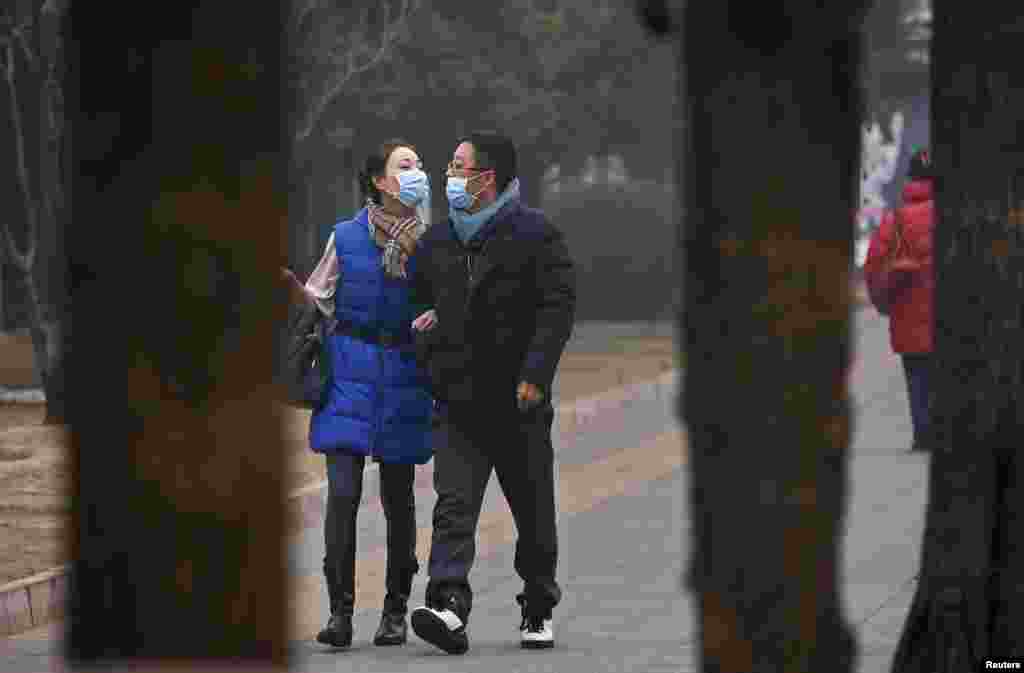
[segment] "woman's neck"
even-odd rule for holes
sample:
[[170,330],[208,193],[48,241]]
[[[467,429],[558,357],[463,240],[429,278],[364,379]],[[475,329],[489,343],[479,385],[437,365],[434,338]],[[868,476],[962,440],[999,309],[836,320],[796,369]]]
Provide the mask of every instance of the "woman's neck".
[[411,207],[407,206],[397,199],[387,194],[382,194],[381,205],[382,211],[388,214],[401,217],[409,217],[415,214],[415,207]]

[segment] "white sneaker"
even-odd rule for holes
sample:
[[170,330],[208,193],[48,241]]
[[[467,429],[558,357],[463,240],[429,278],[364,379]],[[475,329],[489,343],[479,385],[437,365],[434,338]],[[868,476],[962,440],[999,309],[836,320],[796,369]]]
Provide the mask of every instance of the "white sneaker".
[[450,654],[464,654],[468,649],[468,638],[466,630],[466,621],[460,614],[460,608],[455,598],[450,597],[448,606],[425,606],[416,608],[410,616],[411,625],[415,633],[422,639],[440,648]]
[[520,628],[521,634],[521,647],[529,649],[543,649],[552,648],[554,644],[553,633],[553,619],[547,618],[524,615]]

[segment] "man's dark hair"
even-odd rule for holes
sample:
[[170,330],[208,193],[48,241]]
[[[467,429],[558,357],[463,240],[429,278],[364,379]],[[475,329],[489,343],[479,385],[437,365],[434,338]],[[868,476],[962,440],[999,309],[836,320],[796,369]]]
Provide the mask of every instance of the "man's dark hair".
[[385,176],[387,162],[394,150],[404,147],[417,151],[414,145],[400,138],[394,138],[384,142],[372,153],[366,157],[363,168],[358,175],[359,185],[364,202],[371,201],[381,206],[381,195],[374,182],[374,178]]
[[459,144],[466,142],[473,146],[475,155],[476,167],[482,169],[491,169],[495,171],[495,183],[498,193],[503,192],[513,178],[517,177],[517,157],[515,147],[511,139],[499,133],[486,131],[475,131],[460,139]]

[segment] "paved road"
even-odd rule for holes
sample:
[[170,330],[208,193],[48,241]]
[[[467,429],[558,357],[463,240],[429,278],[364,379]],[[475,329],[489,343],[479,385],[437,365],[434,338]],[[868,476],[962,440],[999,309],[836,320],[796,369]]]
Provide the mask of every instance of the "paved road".
[[[518,648],[519,611],[512,598],[520,586],[512,568],[514,525],[494,479],[485,504],[479,561],[472,576],[476,593],[470,627],[471,651],[461,658],[444,655],[414,637],[403,648],[381,649],[370,645],[382,591],[383,518],[377,501],[376,476],[369,478],[360,519],[359,593],[355,620],[356,642],[349,652],[332,652],[308,640],[327,615],[319,569],[323,549],[319,531],[310,531],[291,540],[295,671],[577,671],[697,671],[693,598],[680,588],[679,578],[689,554],[685,433],[673,418],[671,398],[635,404],[625,427],[559,448],[560,577],[565,596],[556,613],[556,649],[531,653]],[[846,537],[843,546],[844,599],[849,620],[858,628],[862,673],[886,672],[914,587],[926,492],[927,456],[908,454],[910,430],[900,362],[888,352],[886,322],[867,308],[857,318],[859,359],[852,378],[857,414],[851,464],[851,496]],[[0,654],[0,671],[43,670],[55,646],[42,631],[20,638]],[[425,559],[430,512],[434,500],[427,469],[421,471],[417,488],[421,559]],[[414,586],[414,605],[421,599],[426,579],[421,572]]]

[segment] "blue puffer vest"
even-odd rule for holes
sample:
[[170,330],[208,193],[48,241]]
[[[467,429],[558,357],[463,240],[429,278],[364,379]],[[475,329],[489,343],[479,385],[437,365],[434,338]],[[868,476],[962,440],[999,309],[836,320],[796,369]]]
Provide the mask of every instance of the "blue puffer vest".
[[[424,464],[432,457],[431,415],[432,403],[426,374],[418,365],[411,349],[380,346],[345,334],[335,333],[327,339],[327,355],[330,359],[331,376],[325,402],[312,416],[309,438],[311,448],[316,452],[326,454],[340,453],[373,456],[384,462]],[[362,329],[411,333],[411,323],[423,308],[412,305],[408,282],[386,277],[381,264],[382,252],[371,238],[368,229],[368,211],[364,209],[352,220],[338,223],[335,228],[335,246],[341,272],[335,296],[335,315],[341,325],[350,324]]]

